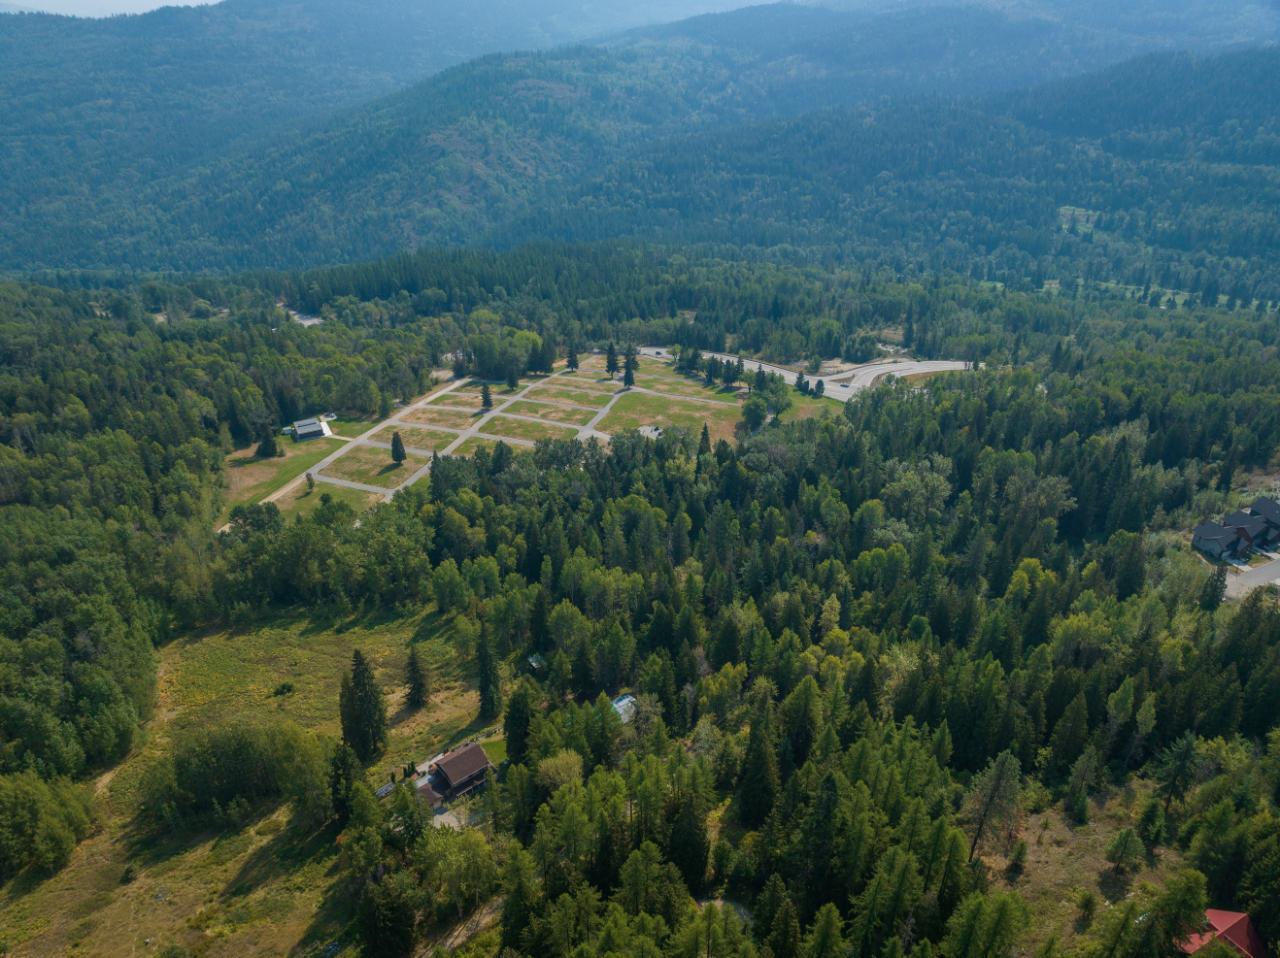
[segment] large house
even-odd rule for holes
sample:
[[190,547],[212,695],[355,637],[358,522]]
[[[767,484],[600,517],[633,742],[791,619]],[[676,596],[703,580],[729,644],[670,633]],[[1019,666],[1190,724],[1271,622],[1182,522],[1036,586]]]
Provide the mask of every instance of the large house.
[[1193,936],[1182,944],[1182,951],[1189,955],[1195,954],[1215,941],[1221,941],[1245,958],[1269,958],[1266,946],[1247,914],[1213,909],[1206,911],[1208,929]]
[[1280,543],[1280,502],[1260,497],[1245,510],[1238,510],[1225,517],[1221,523],[1207,522],[1197,527],[1193,533],[1193,546],[1210,557],[1219,560],[1243,557],[1253,549],[1267,549]]
[[415,789],[419,798],[438,809],[447,802],[467,795],[482,787],[492,766],[482,747],[474,742],[470,742],[436,757],[418,768],[420,776],[415,782]]

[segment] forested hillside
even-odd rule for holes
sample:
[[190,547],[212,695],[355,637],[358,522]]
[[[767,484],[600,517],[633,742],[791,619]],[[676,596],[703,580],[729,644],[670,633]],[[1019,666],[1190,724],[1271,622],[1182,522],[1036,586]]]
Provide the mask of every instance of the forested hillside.
[[[1268,141],[1254,126],[1239,125],[1230,168],[1195,155],[1136,157],[1119,146],[1131,135],[1118,128],[1096,154],[1090,127],[1035,120],[1067,96],[1078,115],[1137,121],[1133,135],[1175,135],[1157,119],[1199,103],[1176,138],[1220,138],[1225,124],[1255,119],[1275,102],[1266,52],[1200,62],[1151,60],[1062,89],[1037,87],[1015,99],[953,100],[1074,75],[1146,48],[1057,21],[968,8],[869,15],[774,5],[629,34],[597,48],[483,58],[302,133],[281,131],[226,154],[198,146],[221,125],[251,133],[236,114],[203,109],[200,135],[161,149],[123,124],[100,124],[99,109],[87,100],[83,120],[130,140],[122,150],[107,142],[69,169],[65,138],[29,139],[15,127],[9,215],[0,227],[0,262],[15,267],[200,268],[294,266],[383,255],[429,242],[483,242],[501,246],[530,239],[638,236],[669,242],[703,241],[874,255],[895,262],[980,270],[1007,280],[1027,274],[1132,281],[1143,273],[1185,290],[1195,269],[1165,247],[1170,226],[1205,236],[1218,286],[1257,284],[1229,258],[1270,248]],[[1060,207],[1079,207],[1107,248],[1056,252]],[[1241,116],[1231,80],[1244,71],[1254,78],[1248,118]],[[175,140],[147,106],[148,130]],[[1026,168],[1005,202],[1006,172]],[[122,158],[135,148],[151,157],[143,167]],[[900,156],[921,158],[899,173]],[[1154,88],[1165,76],[1181,88]],[[1119,86],[1128,104],[1112,104]]]

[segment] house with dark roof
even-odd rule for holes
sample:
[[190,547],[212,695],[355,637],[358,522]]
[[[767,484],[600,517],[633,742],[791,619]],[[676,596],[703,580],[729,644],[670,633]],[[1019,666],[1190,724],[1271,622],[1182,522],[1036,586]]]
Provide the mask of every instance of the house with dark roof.
[[421,775],[414,784],[418,797],[437,809],[446,803],[472,793],[484,785],[492,765],[483,749],[478,743],[470,742],[443,754],[428,764],[425,774]]
[[329,437],[332,433],[328,423],[318,418],[314,417],[293,422],[293,431],[295,439],[300,441],[310,439]]
[[1261,496],[1250,505],[1249,510],[1253,515],[1258,516],[1265,520],[1274,531],[1273,538],[1280,533],[1280,502]]
[[1261,548],[1268,544],[1272,536],[1272,529],[1263,517],[1255,515],[1242,511],[1237,511],[1224,518],[1222,525],[1227,528],[1236,530],[1239,535],[1247,542],[1250,547]]
[[1269,958],[1266,946],[1253,924],[1248,914],[1214,909],[1209,909],[1206,913],[1207,929],[1193,936],[1181,945],[1181,950],[1188,955],[1195,954],[1216,941],[1222,942],[1244,958]]
[[1248,550],[1248,546],[1238,530],[1215,522],[1209,522],[1199,526],[1193,531],[1192,546],[1214,560],[1223,560],[1236,558]]

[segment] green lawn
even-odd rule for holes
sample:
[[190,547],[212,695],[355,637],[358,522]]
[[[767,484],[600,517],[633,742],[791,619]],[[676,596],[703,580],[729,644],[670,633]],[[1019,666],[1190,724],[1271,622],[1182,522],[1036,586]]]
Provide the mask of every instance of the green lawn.
[[577,429],[571,426],[566,426],[545,422],[534,422],[498,414],[484,421],[481,430],[488,435],[536,441],[544,439],[570,439],[577,435]]
[[391,443],[394,433],[399,432],[403,441],[407,446],[431,452],[440,451],[458,438],[457,433],[436,429],[421,428],[412,426],[393,424],[383,429],[372,438],[379,442]]
[[592,419],[595,413],[590,410],[527,400],[521,400],[506,408],[504,412],[534,417],[548,421],[580,426],[584,425]]
[[696,403],[674,398],[643,393],[629,393],[619,399],[597,428],[604,433],[615,434],[647,426],[656,426],[662,428],[683,428],[698,436],[704,423],[708,426],[713,442],[720,439],[733,440],[734,428],[740,417],[740,407],[736,404]]
[[326,495],[337,501],[346,503],[357,512],[362,512],[383,500],[380,495],[318,481],[310,491],[304,483],[275,501],[278,508],[286,515],[308,515],[321,505],[322,497]]
[[[442,426],[458,429],[464,429],[473,424],[475,418],[470,410],[442,406],[434,404],[428,406],[416,408],[405,414],[403,418],[408,422],[431,426]],[[479,411],[477,406],[474,411]]]
[[283,436],[278,443],[284,455],[271,459],[258,459],[253,454],[256,447],[231,453],[224,461],[227,483],[227,492],[224,500],[223,521],[234,505],[258,502],[304,473],[343,444],[341,440],[327,438],[298,442]]
[[611,397],[613,392],[577,388],[576,383],[568,385],[560,385],[558,380],[552,383],[538,386],[528,393],[528,398],[547,400],[559,400],[585,407],[597,409],[606,405]]
[[380,420],[360,418],[358,419],[344,418],[329,420],[328,425],[334,434],[341,436],[354,438],[361,435]]
[[358,446],[351,449],[328,466],[322,474],[394,490],[426,463],[424,458],[411,455],[401,464],[397,465],[392,461],[390,451],[368,446]]

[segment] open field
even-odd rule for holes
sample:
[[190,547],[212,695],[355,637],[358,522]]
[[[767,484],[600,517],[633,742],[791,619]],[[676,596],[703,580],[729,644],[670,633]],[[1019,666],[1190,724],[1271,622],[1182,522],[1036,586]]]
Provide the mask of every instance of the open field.
[[579,426],[585,425],[596,414],[591,410],[530,400],[520,400],[507,407],[504,412],[539,418],[547,421]]
[[[431,613],[411,618],[332,625],[282,617],[247,632],[217,632],[180,639],[161,649],[157,709],[141,744],[121,766],[97,780],[99,829],[78,848],[66,869],[43,882],[24,883],[0,900],[0,927],[11,954],[40,958],[72,954],[89,956],[152,955],[173,944],[206,958],[255,958],[291,954],[354,958],[349,896],[339,884],[338,850],[332,830],[306,833],[290,827],[287,811],[268,811],[240,828],[158,839],[136,833],[132,822],[144,770],[181,729],[214,725],[245,717],[269,722],[288,719],[332,737],[338,733],[337,688],[355,647],[367,655],[388,698],[391,732],[387,753],[370,772],[370,782],[383,781],[389,769],[424,758],[482,730],[473,721],[479,704],[448,624]],[[425,710],[407,715],[403,709],[402,670],[411,640],[433,675],[432,701]],[[290,695],[272,694],[286,680],[294,685]],[[127,864],[137,872],[131,883],[121,882]]]
[[405,425],[391,425],[381,430],[371,438],[377,442],[391,443],[395,433],[399,432],[406,446],[432,452],[444,449],[458,437],[458,433],[416,427]]
[[357,512],[362,512],[383,500],[382,496],[364,491],[326,483],[316,483],[315,488],[308,491],[306,484],[300,484],[278,499],[274,500],[276,505],[284,515],[289,516],[310,514],[320,506],[323,497],[327,495],[336,501],[345,503]]
[[278,444],[284,455],[271,459],[256,459],[254,453],[256,446],[231,453],[224,461],[227,483],[223,519],[235,505],[260,501],[309,469],[342,444],[341,439],[316,439],[299,443],[286,437],[278,440]]
[[460,457],[464,457],[473,455],[479,450],[483,449],[490,452],[497,444],[497,440],[478,436],[468,439],[457,448],[453,454]]
[[712,441],[734,439],[734,427],[740,418],[740,407],[736,404],[698,403],[646,393],[633,392],[621,397],[597,427],[600,431],[613,434],[648,426],[664,428],[683,428],[698,436],[705,422],[708,427]]
[[837,400],[825,397],[821,398],[801,395],[797,391],[792,396],[792,405],[777,417],[782,422],[791,422],[820,417],[825,414],[839,415],[844,404]]
[[575,380],[572,388],[555,384],[541,385],[531,390],[528,394],[529,398],[547,401],[561,401],[580,406],[597,409],[607,405],[613,394],[602,391],[577,388]]
[[485,420],[481,428],[485,434],[507,438],[523,439],[536,442],[545,439],[570,439],[576,436],[577,430],[570,426],[559,425],[549,422],[538,422],[510,417],[502,414],[497,414]]
[[404,414],[403,419],[408,422],[432,426],[443,426],[458,429],[465,429],[472,425],[475,418],[471,412],[463,409],[449,408],[434,403],[427,406],[415,408]]
[[336,435],[351,438],[361,435],[374,425],[379,420],[375,419],[358,419],[338,418],[340,419],[329,420],[328,424],[332,432]]
[[323,469],[322,474],[348,480],[391,489],[399,485],[422,466],[426,460],[410,454],[404,463],[397,465],[391,459],[390,451],[368,446],[357,446]]
[[1092,891],[1098,898],[1099,916],[1109,903],[1118,902],[1142,881],[1159,884],[1180,868],[1181,857],[1175,849],[1159,848],[1135,875],[1118,876],[1106,860],[1106,848],[1119,830],[1135,824],[1148,787],[1140,782],[1135,786],[1090,802],[1090,823],[1075,826],[1065,819],[1059,803],[1040,813],[1028,816],[1020,833],[1028,848],[1026,868],[1021,876],[1011,877],[1005,873],[1006,861],[995,856],[984,859],[998,878],[995,884],[1016,889],[1035,917],[1020,944],[1019,954],[1035,954],[1054,935],[1061,950],[1070,952],[1085,927],[1078,922],[1079,910],[1075,896],[1082,891]]

